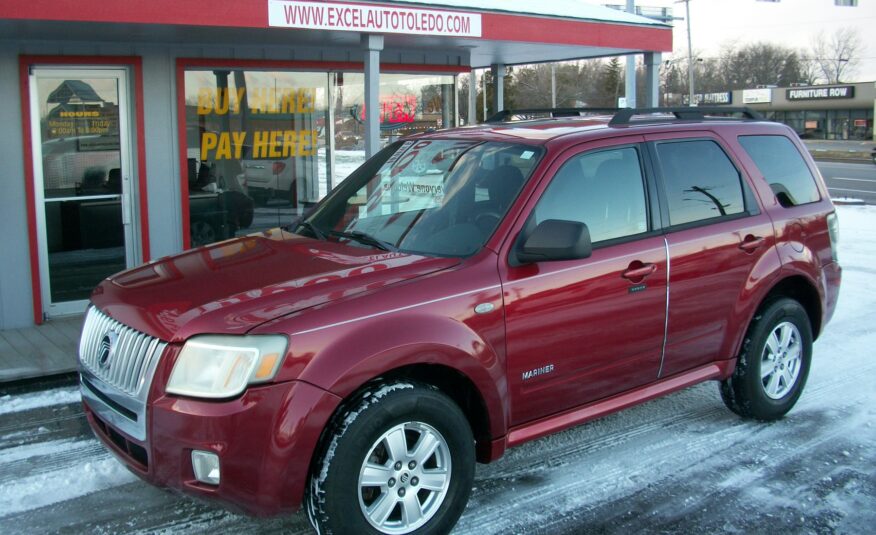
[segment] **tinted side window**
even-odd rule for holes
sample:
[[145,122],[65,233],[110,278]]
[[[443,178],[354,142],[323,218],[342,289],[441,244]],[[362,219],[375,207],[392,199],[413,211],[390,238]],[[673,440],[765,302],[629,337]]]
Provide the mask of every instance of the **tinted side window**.
[[535,224],[550,219],[566,220],[583,222],[589,227],[592,243],[639,234],[647,231],[647,215],[645,189],[637,149],[630,147],[589,153],[573,157],[557,172],[534,211]]
[[695,140],[691,141],[658,143],[657,150],[664,179],[669,208],[670,225],[677,225],[742,213],[744,209],[743,192],[739,174],[729,159],[717,143],[707,140]]
[[739,136],[739,142],[755,163],[769,184],[781,205],[786,207],[820,201],[820,196],[814,178],[800,153],[790,140],[784,136],[770,135],[761,136]]

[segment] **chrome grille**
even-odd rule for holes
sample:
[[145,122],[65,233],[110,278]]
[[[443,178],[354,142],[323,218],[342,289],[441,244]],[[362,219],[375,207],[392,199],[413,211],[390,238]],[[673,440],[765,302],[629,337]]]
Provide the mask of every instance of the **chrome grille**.
[[[124,325],[101,312],[96,307],[90,307],[87,313],[80,341],[79,356],[81,364],[92,374],[107,384],[132,397],[138,397],[141,389],[152,378],[148,376],[168,343]],[[117,337],[107,360],[101,364],[101,343],[113,332]]]

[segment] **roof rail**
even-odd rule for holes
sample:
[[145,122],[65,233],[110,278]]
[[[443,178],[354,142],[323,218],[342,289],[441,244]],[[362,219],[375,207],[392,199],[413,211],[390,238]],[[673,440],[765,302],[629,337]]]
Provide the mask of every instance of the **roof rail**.
[[[724,120],[729,119],[762,121],[766,119],[752,108],[742,107],[710,106],[711,107],[675,107],[653,108],[627,108],[618,111],[609,123],[610,126],[634,124],[641,124],[651,122],[666,122],[667,118],[653,117],[649,120],[633,121],[633,117],[641,115],[663,114],[668,115],[675,115],[673,120],[682,121]],[[743,117],[727,117],[727,115],[736,115],[737,113]]]
[[[584,116],[588,114],[613,114],[619,111],[619,108],[601,107],[574,107],[572,108],[538,108],[516,109],[508,109],[500,111],[487,119],[485,123],[499,123],[509,121],[515,116],[525,116],[548,115],[552,118],[561,117],[575,117]],[[538,117],[526,117],[526,119],[534,119]]]

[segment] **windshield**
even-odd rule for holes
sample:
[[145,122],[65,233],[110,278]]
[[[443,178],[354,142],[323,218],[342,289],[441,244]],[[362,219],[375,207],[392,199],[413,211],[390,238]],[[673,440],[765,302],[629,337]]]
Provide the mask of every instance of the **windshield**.
[[478,251],[497,227],[533,170],[541,154],[541,148],[507,143],[462,141],[442,139],[398,142],[387,147],[357,170],[334,192],[317,209],[297,230],[321,239],[337,240],[364,247],[376,247],[437,256],[468,256]]

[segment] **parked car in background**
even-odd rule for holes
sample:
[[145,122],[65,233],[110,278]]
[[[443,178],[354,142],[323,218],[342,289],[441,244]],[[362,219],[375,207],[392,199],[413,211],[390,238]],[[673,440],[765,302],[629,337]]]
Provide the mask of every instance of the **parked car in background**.
[[793,130],[743,108],[624,110],[610,116],[547,112],[547,117],[422,134],[390,144],[356,170],[305,217],[285,227],[181,253],[110,277],[93,292],[80,343],[81,387],[88,422],[102,443],[135,473],[147,481],[262,516],[292,511],[303,505],[318,533],[447,534],[460,517],[472,490],[475,462],[496,462],[507,449],[703,381],[717,381],[724,404],[740,417],[775,421],[790,411],[802,394],[812,360],[813,345],[835,310],[841,276],[837,255],[838,223],[828,192],[812,159]]
[[[282,199],[293,205],[297,204],[298,198],[296,156],[278,157],[262,156],[257,158],[253,155],[252,146],[243,146],[243,159],[239,162],[242,169],[241,183],[251,197],[259,204],[264,204],[271,199]],[[281,154],[281,147],[276,147],[275,152]]]
[[[234,237],[239,230],[249,228],[254,218],[254,203],[240,184],[234,184],[239,174],[238,163],[233,161],[222,162],[223,166],[189,157],[188,162],[190,244],[195,247]],[[217,167],[223,167],[222,171],[217,174]]]

